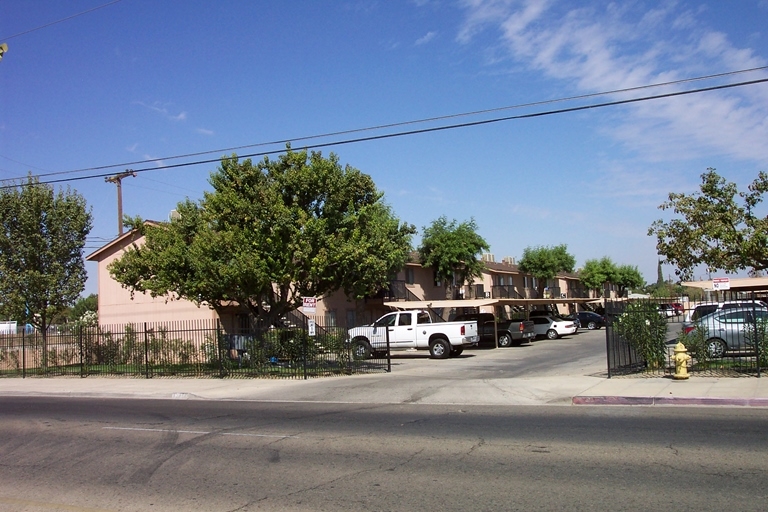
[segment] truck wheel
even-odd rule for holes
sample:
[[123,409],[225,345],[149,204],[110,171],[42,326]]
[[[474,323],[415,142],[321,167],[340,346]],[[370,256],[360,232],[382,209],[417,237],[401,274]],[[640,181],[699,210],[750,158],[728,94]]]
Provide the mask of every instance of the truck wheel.
[[451,347],[450,343],[446,339],[438,338],[430,342],[430,353],[431,357],[439,359],[444,359],[449,357],[451,352]]
[[372,349],[369,343],[364,339],[356,339],[352,341],[352,353],[353,359],[358,360],[362,360],[369,359],[372,353]]
[[461,355],[463,353],[464,349],[463,347],[452,348],[450,355],[452,357],[457,357]]
[[512,340],[509,334],[505,333],[498,336],[498,343],[499,347],[508,347],[512,346]]
[[551,329],[546,332],[546,337],[551,340],[557,339],[558,337],[558,333],[553,329]]

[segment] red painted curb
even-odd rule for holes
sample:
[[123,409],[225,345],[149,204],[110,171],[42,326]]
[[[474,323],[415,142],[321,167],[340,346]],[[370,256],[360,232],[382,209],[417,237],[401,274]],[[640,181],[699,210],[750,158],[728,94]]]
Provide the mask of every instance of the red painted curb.
[[735,406],[758,407],[768,407],[768,398],[727,398],[695,397],[633,397],[611,396],[577,396],[572,398],[572,405],[679,405],[702,406]]

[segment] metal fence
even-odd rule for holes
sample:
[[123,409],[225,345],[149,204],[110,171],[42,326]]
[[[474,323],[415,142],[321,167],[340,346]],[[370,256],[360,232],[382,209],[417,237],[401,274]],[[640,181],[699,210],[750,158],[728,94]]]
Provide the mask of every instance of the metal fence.
[[682,342],[691,358],[687,365],[688,373],[692,375],[726,377],[761,376],[761,370],[768,368],[768,349],[765,342],[768,337],[768,305],[755,295],[744,296],[726,295],[710,301],[684,302],[677,299],[654,299],[607,301],[605,306],[608,377],[625,375],[646,376],[673,376],[675,372],[674,349],[678,342]]
[[305,326],[274,329],[256,329],[240,334],[226,334],[217,321],[203,320],[188,322],[151,323],[86,327],[60,328],[44,337],[40,332],[28,333],[21,329],[14,335],[0,334],[0,377],[90,376],[95,375],[142,378],[165,377],[210,377],[227,378],[248,377],[271,378],[309,378],[390,371],[391,367],[388,353],[377,358],[359,360],[354,357],[346,338],[346,329],[318,326],[314,336],[310,336]]

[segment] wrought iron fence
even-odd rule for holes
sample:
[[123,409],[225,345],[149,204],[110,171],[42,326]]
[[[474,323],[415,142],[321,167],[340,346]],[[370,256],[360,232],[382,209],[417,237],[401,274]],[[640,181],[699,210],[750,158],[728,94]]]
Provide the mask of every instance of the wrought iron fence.
[[605,306],[608,377],[624,375],[669,376],[675,374],[674,349],[678,342],[682,342],[691,358],[688,364],[688,374],[723,377],[760,376],[761,369],[768,368],[768,304],[753,296],[748,297],[725,296],[716,301],[682,302],[676,299],[654,299],[607,301]]
[[78,326],[60,328],[44,336],[39,332],[27,333],[21,330],[16,335],[0,334],[0,377],[77,376],[103,375],[142,378],[165,377],[213,377],[226,378],[249,377],[272,378],[308,378],[390,371],[389,354],[375,358],[363,360],[356,359],[346,339],[346,330],[333,327],[319,327],[311,337],[304,325],[275,329],[254,329],[244,334],[227,334],[216,321],[195,321],[190,322],[149,323],[87,327]]

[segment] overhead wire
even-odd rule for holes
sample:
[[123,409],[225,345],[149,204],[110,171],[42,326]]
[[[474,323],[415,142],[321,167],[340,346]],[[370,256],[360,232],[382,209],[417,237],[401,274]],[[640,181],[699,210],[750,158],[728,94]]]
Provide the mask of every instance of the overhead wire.
[[[475,121],[463,123],[384,134],[327,142],[304,146],[303,149],[315,149],[378,140],[478,126],[507,121],[534,118],[628,104],[687,95],[759,84],[768,82],[768,78],[754,80],[661,94],[565,108]],[[284,148],[229,157],[224,157],[172,164],[131,170],[136,173],[172,169],[217,162],[231,158],[249,158],[284,153]],[[55,180],[40,181],[41,185],[84,180],[110,176],[111,172],[84,176],[63,178]],[[18,183],[13,185],[0,186],[0,189],[12,188],[24,184]]]
[[[196,157],[216,153],[218,154],[252,148],[312,140],[336,136],[367,132],[412,125],[480,115],[498,112],[592,98],[668,86],[726,77],[768,69],[768,66],[758,67],[670,81],[586,94],[505,106],[460,113],[444,115],[372,126],[276,140],[184,154],[104,165],[64,171],[49,172],[35,175],[39,178],[134,166],[160,161],[165,161]],[[207,160],[200,163],[208,163]]]
[[7,40],[39,30],[46,28],[51,26],[80,16],[100,9],[116,3],[122,0],[114,0],[112,1],[95,7],[66,17],[28,30],[9,36],[4,37],[0,37],[0,40]]

